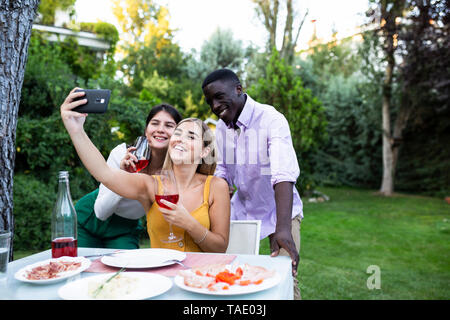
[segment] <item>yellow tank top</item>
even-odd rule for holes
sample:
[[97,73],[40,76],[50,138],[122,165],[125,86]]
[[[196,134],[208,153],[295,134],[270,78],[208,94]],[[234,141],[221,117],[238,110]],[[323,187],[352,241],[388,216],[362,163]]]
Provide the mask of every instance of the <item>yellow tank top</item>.
[[[198,245],[194,241],[187,231],[181,228],[173,225],[172,227],[174,235],[182,236],[183,239],[174,243],[165,243],[160,240],[166,238],[169,234],[170,231],[168,222],[164,219],[162,214],[159,210],[159,206],[155,200],[147,214],[147,229],[150,239],[150,244],[152,248],[164,248],[190,252],[200,252],[202,251]],[[189,213],[206,228],[210,231],[209,206],[210,183],[213,176],[210,175],[206,178],[203,195],[203,203],[197,208]],[[159,190],[161,191],[162,187],[160,177],[157,176]]]

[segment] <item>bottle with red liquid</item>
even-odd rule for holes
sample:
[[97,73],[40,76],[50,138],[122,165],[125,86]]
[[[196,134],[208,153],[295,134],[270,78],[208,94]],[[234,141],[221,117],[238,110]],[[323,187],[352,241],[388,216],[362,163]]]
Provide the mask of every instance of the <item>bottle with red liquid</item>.
[[51,223],[52,233],[52,258],[57,258],[63,256],[77,257],[77,216],[71,197],[69,183],[69,173],[66,171],[59,171],[59,182],[57,199],[53,210]]

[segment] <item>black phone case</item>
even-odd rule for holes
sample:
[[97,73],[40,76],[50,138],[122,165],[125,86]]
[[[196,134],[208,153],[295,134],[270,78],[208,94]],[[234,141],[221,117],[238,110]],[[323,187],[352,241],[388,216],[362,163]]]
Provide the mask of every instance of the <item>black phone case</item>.
[[105,113],[107,109],[110,97],[111,91],[107,89],[78,89],[74,91],[77,92],[83,91],[86,93],[85,96],[74,99],[77,100],[86,99],[89,101],[85,104],[77,107],[72,110],[74,111],[84,113]]

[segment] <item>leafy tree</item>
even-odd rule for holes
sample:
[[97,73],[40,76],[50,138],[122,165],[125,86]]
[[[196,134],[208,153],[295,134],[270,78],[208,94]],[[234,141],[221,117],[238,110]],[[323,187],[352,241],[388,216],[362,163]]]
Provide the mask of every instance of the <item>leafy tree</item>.
[[277,43],[277,37],[279,34],[278,30],[280,18],[284,16],[284,27],[282,35],[282,45],[279,51],[280,57],[286,60],[288,64],[292,64],[295,53],[295,47],[304,22],[308,14],[308,10],[306,10],[305,14],[300,22],[296,22],[298,14],[295,9],[296,5],[296,1],[290,0],[283,0],[281,1],[285,6],[285,11],[280,7],[280,0],[252,0],[257,5],[256,12],[267,31],[269,35],[267,45],[267,52],[270,53],[275,46],[276,49]]
[[143,89],[140,94],[141,100],[152,101],[156,103],[161,103],[161,98],[167,99],[169,91],[174,84],[174,82],[170,80],[163,77],[159,76],[158,72],[155,70],[152,75],[144,78]]
[[[377,59],[378,46],[374,44],[375,36],[361,43],[350,38],[344,39],[338,42],[334,39],[326,44],[320,44],[312,48],[311,53],[304,59],[297,57],[295,61],[295,74],[303,79],[305,87],[310,88],[315,96],[321,101],[326,115],[328,139],[317,148],[310,156],[313,160],[315,179],[323,184],[374,187],[378,185],[381,174],[379,163],[381,162],[381,151],[379,147],[381,140],[381,114],[379,113],[380,85],[383,74],[379,69],[381,58]],[[373,34],[364,34],[368,36]]]
[[138,49],[131,47],[128,48],[127,55],[121,62],[121,69],[125,75],[135,96],[138,96],[143,88],[146,77],[152,77],[155,71],[162,77],[177,79],[184,77],[184,61],[183,54],[180,47],[176,44],[172,43],[164,46],[158,49],[158,40],[155,38],[154,40]]
[[[442,39],[448,38],[448,30],[445,26],[446,12],[444,2],[426,2],[408,2],[406,7],[415,9],[406,12],[399,28],[397,39],[396,59],[398,63],[393,72],[390,116],[396,148],[398,157],[395,179],[395,189],[403,191],[442,195],[448,192],[449,178],[449,155],[446,149],[442,147],[449,138],[448,122],[448,76],[446,72],[448,64],[448,42]],[[382,46],[384,39],[379,32],[367,31],[362,34],[364,39],[357,46],[349,40],[317,46],[305,60],[298,59],[295,63],[298,67],[295,71],[323,104],[327,118],[328,141],[320,146],[314,154],[315,170],[318,179],[324,183],[364,187],[377,188],[382,176],[382,151],[380,147],[382,142],[380,105],[382,100],[382,88],[387,64]],[[405,111],[410,113],[407,123],[404,120]]]
[[314,181],[313,174],[314,167],[309,156],[326,138],[326,124],[324,111],[320,101],[313,95],[310,89],[305,89],[300,78],[295,76],[291,66],[286,63],[284,59],[280,59],[278,51],[274,50],[267,66],[266,71],[266,78],[260,79],[257,84],[248,89],[249,94],[259,101],[272,105],[284,114],[289,123],[294,146],[302,171],[299,184],[300,190],[303,192],[312,190],[318,181]]
[[200,84],[203,79],[211,72],[217,69],[224,68],[232,69],[238,74],[242,81],[245,81],[245,64],[252,52],[252,48],[244,48],[241,40],[234,39],[233,34],[231,30],[217,28],[212,34],[209,39],[204,42],[199,52],[194,49],[186,59],[184,68],[186,75],[186,84],[189,84],[183,96],[183,103],[185,106],[185,116],[189,116],[201,118],[205,118],[209,117],[216,118],[211,112],[209,106],[205,103]]
[[[100,52],[88,47],[79,45],[75,37],[66,37],[64,41],[58,43],[57,47],[61,48],[58,57],[62,57],[70,68],[73,74],[85,81],[98,78],[102,74],[106,74],[110,76],[114,76],[116,67],[114,59],[114,55],[119,37],[118,32],[114,25],[104,22],[98,22],[96,23],[82,23],[79,25],[74,24],[73,27],[78,28],[74,31],[85,31],[94,33],[105,40],[110,44],[110,48],[104,52]],[[46,42],[46,32],[34,30],[32,36],[42,42]],[[43,59],[49,59],[45,57]]]
[[315,165],[315,174],[322,184],[345,185],[364,187],[378,187],[381,172],[379,164],[381,160],[381,151],[379,147],[381,139],[381,133],[379,126],[381,119],[378,105],[369,89],[374,84],[362,79],[360,74],[356,73],[348,77],[341,74],[330,75],[324,89],[319,96],[326,114],[328,139],[325,143],[320,145],[316,152],[312,155]]
[[379,30],[383,40],[383,47],[386,62],[385,73],[382,89],[382,127],[383,173],[382,184],[381,182],[380,193],[388,196],[392,195],[394,188],[394,179],[396,160],[394,149],[396,145],[393,138],[393,133],[391,129],[391,103],[394,69],[396,65],[395,54],[397,43],[396,45],[399,30],[397,20],[403,16],[403,12],[405,8],[405,0],[381,0],[376,3],[375,10],[372,11],[375,22],[379,22],[380,26]]
[[264,51],[260,52],[259,47],[250,46],[246,48],[246,58],[244,70],[240,78],[240,79],[247,88],[258,82],[260,78],[266,78],[266,73],[265,75],[267,65],[271,56],[271,55]]
[[448,69],[450,64],[449,49],[449,31],[450,11],[448,1],[418,1],[412,0],[407,3],[414,9],[407,13],[407,20],[399,36],[399,50],[403,61],[399,67],[400,98],[397,119],[408,119],[399,124],[395,123],[394,138],[400,146],[394,156],[399,158],[396,179],[396,188],[409,191],[421,191],[430,194],[447,195],[450,190],[450,154],[448,148],[442,148],[450,138],[450,108],[449,101],[450,85]]
[[169,27],[168,14],[168,10],[163,6],[159,6],[154,0],[113,0],[113,13],[116,17],[121,27],[125,44],[137,49],[143,44],[148,44],[156,37],[158,40],[157,48],[160,49],[171,42],[173,35],[173,30]]
[[422,103],[430,104],[437,92],[442,92],[441,101],[446,101],[448,96],[442,88],[448,87],[448,72],[441,72],[448,67],[447,53],[449,47],[444,45],[448,36],[448,1],[383,1],[372,1],[373,5],[369,13],[372,22],[378,23],[380,27],[374,30],[375,35],[379,38],[381,49],[384,55],[384,77],[382,87],[382,111],[383,119],[382,123],[383,141],[383,178],[380,190],[382,194],[391,195],[394,190],[394,179],[399,159],[399,153],[404,140],[403,135],[408,126],[411,117],[420,109]]
[[114,0],[114,12],[120,23],[126,38],[120,47],[124,57],[120,63],[120,68],[129,84],[129,88],[126,92],[127,96],[138,98],[148,103],[153,104],[163,101],[174,105],[180,112],[186,116],[196,115],[203,118],[210,116],[210,109],[204,101],[202,92],[198,82],[198,77],[189,76],[189,70],[186,66],[187,57],[183,53],[178,45],[173,42],[174,31],[170,26],[167,7],[158,5],[155,1],[147,0],[132,0],[122,1]]
[[[319,44],[313,47],[311,54],[308,55],[306,59],[311,63],[311,71],[315,78],[311,85],[315,86],[315,93],[317,94],[325,89],[330,76],[338,74],[346,78],[352,75],[359,70],[361,57],[357,52],[357,48],[355,48],[355,43],[351,37],[346,38],[338,41],[335,34],[330,42],[323,44]],[[294,60],[296,65],[300,68],[304,62],[299,58]]]
[[159,5],[154,0],[113,0],[113,12],[117,19],[121,27],[123,40],[120,45],[120,51],[124,57],[121,63],[121,70],[131,85],[131,87],[138,97],[143,87],[144,79],[146,75],[152,75],[155,70],[161,75],[165,77],[177,77],[180,75],[183,56],[180,47],[173,43],[173,36],[174,30],[170,28],[167,8]]
[[203,79],[211,72],[217,69],[224,68],[228,68],[236,71],[237,75],[241,73],[243,68],[243,64],[245,57],[245,49],[243,48],[242,41],[234,39],[232,31],[228,29],[222,30],[224,29],[217,28],[212,34],[208,40],[204,42],[199,53],[194,50],[191,59],[188,60],[187,65],[187,69],[189,76],[193,79]]
[[[84,31],[91,32],[108,42],[110,46],[108,50],[105,51],[103,59],[95,59],[95,66],[97,69],[94,78],[98,77],[100,73],[109,75],[114,76],[117,69],[117,65],[114,56],[116,52],[117,44],[119,40],[119,33],[115,26],[111,24],[106,22],[99,21],[95,23],[89,22],[82,22],[79,24],[80,28],[80,31]],[[91,55],[96,56],[98,55],[93,52],[90,52]],[[81,65],[86,65],[82,58]]]
[[55,14],[57,10],[72,10],[73,13],[73,6],[77,0],[41,0],[39,5],[38,10],[41,16],[39,22],[45,25],[54,25],[55,21]]

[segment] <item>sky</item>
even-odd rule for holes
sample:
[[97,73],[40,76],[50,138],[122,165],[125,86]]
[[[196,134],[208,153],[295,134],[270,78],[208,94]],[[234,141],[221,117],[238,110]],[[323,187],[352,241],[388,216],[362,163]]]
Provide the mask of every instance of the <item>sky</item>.
[[[222,29],[231,29],[235,39],[241,39],[244,45],[251,44],[263,48],[266,42],[267,33],[255,12],[255,4],[250,0],[156,0],[159,4],[167,6],[170,14],[170,26],[178,30],[175,34],[175,42],[179,44],[184,51],[188,52],[192,49],[200,50],[202,45],[218,27]],[[307,42],[312,36],[314,27],[311,20],[315,20],[318,38],[329,38],[333,29],[341,33],[349,35],[358,26],[364,21],[364,13],[368,6],[368,0],[297,0],[297,10],[301,18],[308,7],[309,13],[300,33],[298,47],[305,48]],[[95,22],[99,20],[118,25],[112,12],[109,0],[77,0],[75,6],[77,17],[76,22]]]

